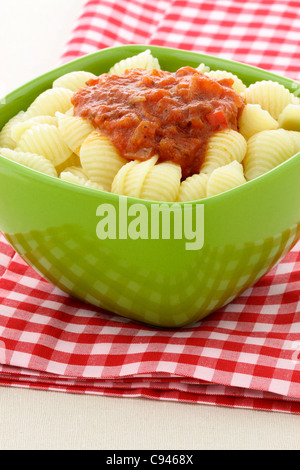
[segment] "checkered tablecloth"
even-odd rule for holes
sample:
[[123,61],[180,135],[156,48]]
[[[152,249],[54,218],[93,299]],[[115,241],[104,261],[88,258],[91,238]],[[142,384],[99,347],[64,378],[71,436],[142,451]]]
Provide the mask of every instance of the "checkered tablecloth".
[[[120,397],[141,397],[153,399],[295,413],[300,413],[300,242],[295,246],[276,267],[261,280],[232,303],[193,326],[173,330],[150,328],[98,309],[71,298],[43,279],[22,261],[2,236],[0,243],[0,365],[0,385]],[[300,1],[258,0],[254,2],[235,0],[89,0],[85,5],[61,58],[62,63],[108,46],[133,43],[178,47],[249,63],[300,80]]]

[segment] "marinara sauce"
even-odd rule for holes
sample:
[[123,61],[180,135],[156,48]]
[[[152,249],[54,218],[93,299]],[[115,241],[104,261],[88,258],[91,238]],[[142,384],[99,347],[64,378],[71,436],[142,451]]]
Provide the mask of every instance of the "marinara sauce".
[[217,131],[227,128],[237,129],[238,116],[245,104],[243,98],[232,89],[233,79],[215,80],[191,67],[183,67],[174,73],[158,70],[131,69],[120,75],[103,74],[99,78],[90,80],[85,87],[76,92],[72,99],[75,115],[85,118],[110,139],[123,157],[129,160],[135,159],[144,160],[156,154],[159,156],[159,161],[171,161],[181,166],[183,179],[199,172],[209,138]]

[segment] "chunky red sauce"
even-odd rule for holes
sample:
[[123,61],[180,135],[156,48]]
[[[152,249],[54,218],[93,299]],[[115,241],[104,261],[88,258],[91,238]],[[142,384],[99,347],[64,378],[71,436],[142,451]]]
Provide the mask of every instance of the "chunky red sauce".
[[199,171],[203,160],[208,140],[212,134],[221,129],[230,128],[237,130],[237,122],[239,114],[245,103],[242,98],[232,88],[233,81],[230,79],[214,80],[190,67],[184,67],[173,73],[164,71],[136,69],[128,70],[122,75],[113,75],[103,74],[99,78],[90,80],[85,87],[74,94],[72,101],[76,115],[88,119],[93,125],[110,138],[122,156],[129,160],[136,159],[145,160],[157,153],[160,161],[173,161],[181,166],[183,179]]

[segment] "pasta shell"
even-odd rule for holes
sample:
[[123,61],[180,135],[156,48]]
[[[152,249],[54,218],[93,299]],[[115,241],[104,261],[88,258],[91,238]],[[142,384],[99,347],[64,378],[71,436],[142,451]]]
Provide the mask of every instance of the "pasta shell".
[[225,78],[234,80],[233,81],[233,83],[232,87],[235,92],[239,94],[241,94],[245,93],[246,89],[246,85],[235,75],[230,72],[229,72],[222,70],[212,70],[208,72],[207,71],[206,75],[213,79],[220,80]]
[[229,164],[225,165],[214,170],[209,177],[207,184],[207,197],[213,196],[234,188],[243,184],[247,181],[244,176],[243,167],[238,161],[234,161]]
[[139,198],[142,193],[144,184],[146,179],[156,163],[158,158],[159,157],[155,156],[143,162],[139,162],[134,168],[127,176],[126,181],[126,190],[128,195]]
[[49,116],[55,116],[55,113],[58,112],[64,113],[69,110],[72,106],[71,99],[73,95],[72,91],[66,88],[59,88],[55,88],[49,89],[39,95],[29,107],[27,113],[28,118],[44,115]]
[[210,68],[206,65],[204,63],[200,63],[199,66],[197,66],[196,70],[201,73],[205,73],[210,72]]
[[82,167],[85,172],[91,181],[93,181],[103,186],[106,191],[110,191],[113,180],[115,176],[123,165],[125,165],[128,161],[122,158],[113,144],[108,138],[97,131],[93,131],[86,139],[83,143],[80,150],[80,158]]
[[55,168],[53,164],[49,160],[43,156],[27,152],[20,152],[9,149],[3,148],[0,150],[0,154],[7,158],[32,169],[48,175],[50,176],[57,177],[57,173]]
[[276,130],[264,131],[254,135],[249,139],[248,144],[247,153],[243,162],[247,180],[251,180],[271,170],[291,157],[300,150],[300,133],[280,129]]
[[143,185],[140,198],[148,200],[170,202],[175,202],[179,193],[181,177],[182,177],[181,167],[171,162],[163,162],[155,165],[148,174]]
[[105,190],[103,186],[98,183],[97,183],[93,181],[89,180],[83,185],[86,187],[103,191]]
[[80,154],[80,149],[82,144],[89,134],[95,130],[93,125],[87,120],[77,116],[73,116],[69,114],[56,113],[58,121],[58,127],[62,137],[64,141],[73,152],[78,155]]
[[72,167],[81,167],[81,163],[79,158],[80,157],[73,153],[72,154],[67,160],[56,166],[56,169],[58,173],[59,174],[67,168]]
[[115,177],[112,186],[112,192],[117,194],[149,200],[175,202],[179,191],[181,175],[181,167],[170,162],[156,163],[158,158],[156,155],[150,159],[142,162],[136,160],[130,162],[123,166]]
[[127,176],[133,167],[137,166],[138,164],[138,160],[134,160],[127,163],[121,167],[121,168],[115,176],[113,180],[111,188],[111,192],[117,194],[122,195],[126,195],[126,191],[125,184]]
[[298,131],[300,131],[300,104],[288,104],[283,110],[279,116],[278,121],[280,127],[287,130]]
[[64,142],[57,127],[49,124],[41,124],[33,127],[24,132],[18,144],[17,151],[29,152],[44,156],[53,163],[56,168],[59,165],[69,159],[72,154],[72,152]]
[[88,180],[88,178],[86,174],[82,168],[80,167],[74,166],[70,166],[72,167],[66,167],[63,171],[62,173],[70,173],[76,177],[82,178],[86,183]]
[[151,51],[148,49],[141,53],[132,57],[127,58],[122,60],[114,65],[108,72],[110,75],[114,74],[121,75],[127,70],[135,68],[150,69],[160,69],[160,66],[158,60],[152,56]]
[[60,174],[59,178],[63,180],[71,183],[76,184],[83,186],[85,185],[85,184],[88,180],[83,177],[82,177],[79,175],[77,175],[70,171],[65,170]]
[[251,85],[246,89],[245,94],[246,102],[252,104],[259,104],[264,110],[268,111],[273,118],[277,120],[280,114],[283,110],[288,104],[299,104],[299,99],[294,96],[289,90],[282,85],[276,82],[264,80],[263,81],[259,81]]
[[97,183],[91,181],[86,178],[86,177],[69,170],[70,171],[66,170],[61,173],[60,178],[61,179],[68,182],[78,185],[95,189],[100,190],[104,190],[103,186]]
[[11,135],[15,142],[17,143],[26,130],[27,130],[39,124],[47,124],[57,126],[58,121],[56,117],[50,116],[38,116],[33,118],[25,120],[24,122],[20,122],[12,126]]
[[244,108],[239,118],[238,123],[239,131],[244,137],[247,140],[255,134],[262,131],[267,130],[273,130],[278,128],[279,126],[278,122],[272,117],[268,111],[262,109],[260,105],[256,104],[247,104]]
[[241,162],[246,154],[247,147],[247,143],[244,137],[238,132],[231,129],[225,129],[214,134],[209,140],[207,147],[203,164],[200,171],[203,173],[210,174],[215,169],[236,160],[236,161]]
[[23,111],[22,111],[12,118],[5,124],[0,133],[0,147],[3,147],[13,149],[16,147],[16,141],[12,133],[14,126],[25,121],[25,120],[27,116],[25,112]]
[[178,196],[178,202],[192,201],[201,199],[207,197],[207,185],[209,177],[206,173],[201,173],[199,174],[195,174],[189,177],[181,183]]
[[83,71],[74,71],[76,72],[72,72],[65,74],[57,79],[53,82],[53,88],[65,88],[70,90],[74,92],[78,91],[80,88],[85,87],[88,80],[98,78],[94,74],[89,72]]
[[116,175],[112,184],[112,192],[118,194],[124,195],[132,197],[140,198],[141,196],[144,183],[149,173],[157,162],[158,157],[155,156],[147,160],[141,162],[136,160],[128,163],[121,168],[117,175]]

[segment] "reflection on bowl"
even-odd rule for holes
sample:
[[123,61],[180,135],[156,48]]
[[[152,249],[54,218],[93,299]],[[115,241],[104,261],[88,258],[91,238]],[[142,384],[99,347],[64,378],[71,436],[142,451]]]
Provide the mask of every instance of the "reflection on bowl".
[[[151,223],[148,235],[137,239],[123,236],[100,239],[97,229],[99,221],[99,206],[110,205],[114,210],[118,221],[121,216],[118,195],[78,186],[37,172],[0,157],[1,196],[0,201],[0,228],[8,240],[25,261],[51,282],[70,294],[97,306],[131,319],[162,327],[179,327],[199,320],[228,303],[257,281],[280,260],[299,239],[300,217],[300,155],[296,155],[270,172],[230,191],[197,202],[176,204],[177,210],[183,213],[187,205],[195,212],[200,204],[204,209],[203,232],[204,240],[199,249],[185,249],[190,239],[184,232],[180,239],[173,232],[167,240],[160,229],[158,237],[151,238]],[[141,51],[144,46],[122,46],[104,50],[77,60],[39,78],[10,94],[1,108],[0,127],[19,111],[25,108],[60,75],[75,70],[87,70],[97,74],[105,72],[117,61]],[[223,68],[237,74],[247,85],[257,80],[273,79],[294,91],[296,84],[291,80],[279,77],[252,67],[185,51],[151,47],[153,55],[160,60],[162,68],[173,71],[184,65],[196,66],[203,61],[212,68]],[[128,208],[138,204],[144,207],[150,214],[152,207],[161,203],[127,198]],[[171,204],[165,204],[161,213],[168,212]]]

